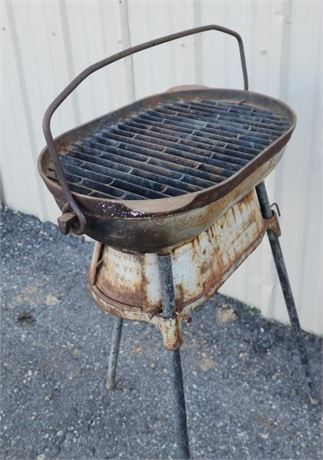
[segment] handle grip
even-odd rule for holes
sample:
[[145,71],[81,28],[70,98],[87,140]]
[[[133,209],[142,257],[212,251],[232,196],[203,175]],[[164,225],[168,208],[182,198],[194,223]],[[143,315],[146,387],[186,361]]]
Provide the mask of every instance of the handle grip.
[[67,233],[72,227],[75,233],[80,235],[84,233],[86,223],[86,219],[83,213],[75,199],[72,195],[63,170],[55,145],[50,126],[52,116],[61,103],[67,98],[78,85],[90,75],[96,71],[112,63],[143,50],[190,35],[212,30],[218,31],[235,37],[238,42],[244,83],[244,90],[248,90],[248,78],[244,48],[241,36],[236,32],[230,29],[220,26],[214,25],[207,25],[190,29],[169,35],[140,44],[122,51],[91,65],[85,69],[67,85],[65,89],[59,94],[49,106],[46,111],[43,118],[43,130],[50,155],[56,170],[57,177],[67,201],[66,211],[69,207],[69,214],[72,209],[72,217],[70,214],[70,219],[71,225],[60,225],[61,221],[59,219],[59,224],[63,233]]

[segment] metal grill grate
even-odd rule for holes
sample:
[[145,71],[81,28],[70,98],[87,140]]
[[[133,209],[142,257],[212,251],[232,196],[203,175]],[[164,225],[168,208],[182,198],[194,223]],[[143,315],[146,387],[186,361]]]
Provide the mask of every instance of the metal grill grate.
[[[241,103],[212,101],[195,99],[194,101],[181,101],[162,104],[137,112],[116,124],[110,125],[70,146],[60,157],[66,177],[72,191],[83,194],[102,198],[123,199],[150,199],[170,197],[198,191],[215,185],[228,178],[244,166],[285,132],[290,125],[282,116]],[[57,181],[54,169],[51,165],[47,176]]]

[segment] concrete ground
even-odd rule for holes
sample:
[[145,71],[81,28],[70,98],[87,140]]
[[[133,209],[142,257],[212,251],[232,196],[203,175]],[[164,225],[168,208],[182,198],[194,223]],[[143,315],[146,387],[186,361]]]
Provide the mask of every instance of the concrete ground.
[[[69,460],[106,459],[163,459],[176,457],[168,353],[162,348],[161,337],[157,330],[145,324],[127,322],[124,326],[117,387],[109,393],[104,386],[113,318],[103,314],[89,297],[86,284],[92,244],[72,236],[64,237],[54,225],[40,222],[34,217],[6,210],[2,214],[1,268],[2,272],[1,425],[1,460],[55,459]],[[322,459],[322,443],[320,425],[321,406],[312,406],[308,403],[302,370],[289,328],[266,320],[253,310],[218,295],[193,316],[192,325],[184,327],[185,343],[182,350],[192,457],[198,459],[309,460]],[[306,340],[317,387],[320,385],[322,354],[320,338],[307,335]]]

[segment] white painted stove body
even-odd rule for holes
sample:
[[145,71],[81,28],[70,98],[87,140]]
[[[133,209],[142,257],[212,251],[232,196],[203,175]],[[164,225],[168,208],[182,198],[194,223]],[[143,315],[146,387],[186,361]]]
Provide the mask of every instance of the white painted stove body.
[[196,308],[204,303],[223,283],[260,243],[269,226],[279,233],[279,229],[276,216],[271,219],[263,219],[255,191],[253,190],[218,218],[208,229],[192,240],[174,248],[167,248],[171,257],[176,306],[176,317],[167,320],[159,315],[162,309],[160,280],[157,253],[129,253],[97,243],[90,270],[90,288],[95,300],[105,311],[124,318],[152,322],[160,328],[163,334],[164,344],[167,348],[176,349],[182,343],[180,323]]

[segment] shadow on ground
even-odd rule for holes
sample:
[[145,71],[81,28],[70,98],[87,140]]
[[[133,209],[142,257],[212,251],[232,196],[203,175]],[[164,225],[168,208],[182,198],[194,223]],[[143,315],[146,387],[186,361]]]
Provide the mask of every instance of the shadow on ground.
[[[169,355],[162,347],[160,335],[155,329],[144,324],[126,322],[124,329],[117,387],[110,393],[104,388],[110,337],[113,319],[103,314],[89,297],[86,284],[87,270],[93,245],[75,237],[63,237],[54,225],[40,223],[36,218],[6,210],[2,214],[2,303],[1,324],[2,328],[1,451],[3,460],[57,459],[76,460],[121,458],[126,459],[160,459],[177,457],[174,443],[171,388],[169,378]],[[321,458],[320,419],[321,407],[308,404],[302,369],[288,327],[269,322],[242,305],[217,295],[193,317],[193,323],[184,329],[185,343],[182,350],[192,456],[197,459],[234,459],[268,460],[292,459],[311,460]],[[307,334],[306,341],[317,386],[320,382],[321,340]]]

